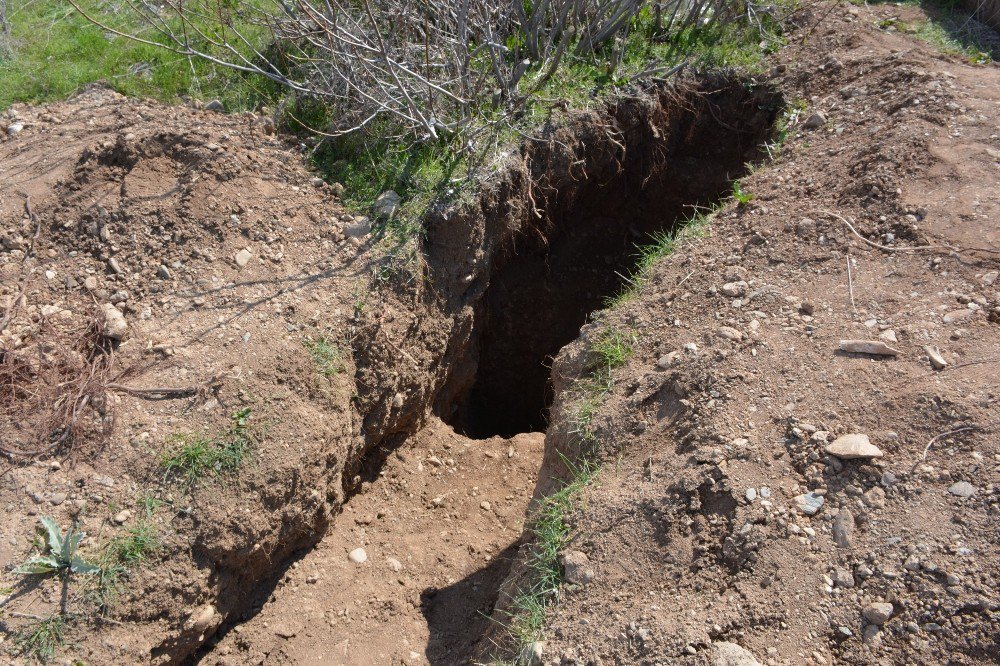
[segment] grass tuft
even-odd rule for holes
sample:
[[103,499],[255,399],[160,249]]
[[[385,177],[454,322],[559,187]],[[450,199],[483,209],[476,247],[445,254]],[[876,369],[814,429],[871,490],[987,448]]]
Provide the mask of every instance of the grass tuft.
[[303,343],[319,372],[326,377],[331,377],[345,372],[346,368],[343,357],[343,351],[339,345],[326,336],[320,336],[316,338],[307,338]]
[[678,247],[706,234],[715,209],[708,209],[698,212],[687,220],[679,223],[673,231],[656,233],[651,236],[650,242],[637,248],[636,268],[628,278],[626,287],[618,294],[606,300],[605,307],[609,309],[620,306],[635,299],[649,278],[653,268],[658,261],[674,253]]
[[61,614],[54,614],[48,617],[36,621],[24,629],[16,633],[14,637],[15,649],[23,656],[30,660],[35,660],[43,664],[48,663],[55,655],[57,649],[65,643],[64,635],[66,620]]
[[564,462],[570,471],[570,480],[558,491],[540,500],[529,515],[528,531],[534,536],[527,565],[531,573],[531,584],[519,592],[512,602],[507,630],[521,647],[539,639],[543,631],[547,609],[556,600],[562,580],[562,573],[558,558],[560,553],[574,536],[568,515],[575,507],[578,495],[597,475],[599,468],[596,464],[584,461],[576,465],[564,458]]
[[[15,102],[38,103],[59,100],[80,91],[87,84],[102,81],[123,94],[174,102],[186,97],[221,100],[227,109],[235,111],[249,110],[279,98],[283,91],[263,77],[244,74],[201,59],[185,57],[151,45],[143,44],[109,34],[88,21],[64,0],[9,0],[7,18],[11,31],[6,55],[0,49],[0,111]],[[154,41],[160,39],[149,26],[142,25],[133,12],[116,12],[106,0],[77,0],[84,10],[107,21],[112,28],[134,33]],[[215,17],[206,14],[202,27],[209,36],[217,29]],[[246,34],[263,42],[265,34],[245,25]],[[204,41],[197,45],[219,55],[221,50]]]
[[235,473],[241,468],[256,442],[256,437],[249,425],[251,408],[244,408],[234,413],[230,427],[218,436],[211,438],[196,436],[181,436],[174,438],[176,443],[173,451],[161,457],[161,465],[165,471],[164,478],[178,480],[190,487],[206,476],[221,476]]

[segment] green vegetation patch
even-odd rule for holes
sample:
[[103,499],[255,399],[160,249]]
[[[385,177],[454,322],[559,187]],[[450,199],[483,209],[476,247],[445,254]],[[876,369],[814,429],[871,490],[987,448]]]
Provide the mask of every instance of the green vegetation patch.
[[34,660],[44,664],[48,663],[55,655],[57,649],[65,643],[65,636],[66,620],[61,614],[55,614],[37,620],[14,634],[14,643],[16,653],[30,660]]
[[153,515],[161,503],[150,495],[143,499],[140,515],[133,525],[112,538],[104,547],[97,574],[84,595],[102,611],[107,611],[117,599],[125,579],[137,569],[145,564],[162,550],[162,544],[158,531],[153,522]]
[[[878,27],[884,30],[895,30],[913,35],[933,46],[942,53],[957,56],[977,64],[988,64],[1000,56],[1000,40],[991,28],[974,19],[973,15],[957,0],[903,0],[892,4],[899,6],[921,7],[928,16],[928,20],[909,23],[897,18],[890,18],[879,21]],[[859,0],[851,0],[855,4],[864,4]]]
[[256,436],[250,425],[251,408],[244,408],[234,413],[230,427],[215,437],[183,435],[174,438],[169,451],[162,456],[161,465],[165,472],[165,479],[179,481],[189,486],[193,486],[201,479],[208,476],[217,477],[234,474],[242,467],[256,443]]
[[[236,71],[199,58],[188,58],[151,44],[143,44],[114,34],[90,22],[65,0],[4,0],[7,4],[7,22],[10,27],[9,43],[0,52],[0,111],[15,102],[37,103],[60,100],[95,82],[103,82],[123,94],[175,102],[184,97],[221,100],[228,110],[246,110],[276,99],[284,92],[265,78]],[[156,42],[162,40],[148,25],[142,24],[132,11],[116,11],[111,0],[77,0],[80,7],[93,17],[106,22],[108,27]],[[260,29],[248,25],[245,32],[260,45],[268,38]],[[211,37],[217,23],[209,12],[203,21],[206,34]],[[217,53],[217,48],[202,39],[201,46],[209,53]],[[191,5],[203,4],[205,0],[195,0]]]
[[331,377],[345,372],[346,368],[343,356],[344,352],[341,346],[331,338],[323,335],[317,337],[305,339],[303,343],[318,371],[325,377]]
[[584,461],[576,465],[563,458],[570,472],[570,479],[561,489],[539,501],[530,514],[527,528],[533,537],[527,565],[529,569],[531,581],[530,585],[521,590],[513,600],[506,628],[512,638],[521,646],[525,646],[541,638],[547,610],[556,599],[562,580],[562,573],[558,555],[570,542],[574,535],[568,516],[574,510],[580,493],[597,475],[599,467],[595,464]]

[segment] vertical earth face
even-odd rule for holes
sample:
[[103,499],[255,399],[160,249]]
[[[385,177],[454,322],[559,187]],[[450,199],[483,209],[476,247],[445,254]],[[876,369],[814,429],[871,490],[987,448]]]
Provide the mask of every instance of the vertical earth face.
[[[0,122],[0,443],[10,468],[0,474],[3,655],[18,664],[38,631],[66,633],[58,657],[90,663],[463,664],[515,659],[530,663],[988,663],[997,654],[998,396],[993,370],[999,351],[1000,69],[942,56],[911,35],[885,28],[924,20],[917,7],[828,5],[809,11],[760,79],[705,75],[649,87],[590,112],[568,112],[541,139],[520,146],[473,202],[429,217],[421,280],[371,284],[378,243],[266,122],[133,100],[99,88],[47,108],[15,106]],[[103,576],[27,577],[13,571],[35,553],[34,530],[42,515],[86,532],[79,555],[104,567]],[[844,352],[842,339],[881,343],[887,354]],[[73,622],[55,626],[61,606],[73,609]]]

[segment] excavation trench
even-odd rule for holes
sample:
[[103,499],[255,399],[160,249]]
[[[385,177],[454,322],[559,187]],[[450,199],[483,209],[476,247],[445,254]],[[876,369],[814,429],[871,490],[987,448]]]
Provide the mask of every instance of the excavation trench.
[[587,318],[623,289],[636,268],[640,246],[650,243],[655,235],[672,232],[700,208],[714,204],[731,191],[733,180],[744,174],[747,164],[762,157],[761,149],[771,131],[780,100],[774,90],[750,87],[743,80],[713,79],[681,86],[660,88],[643,95],[622,99],[602,112],[574,114],[569,122],[524,145],[514,168],[483,198],[478,220],[467,212],[433,221],[428,253],[435,278],[454,278],[456,234],[481,239],[479,273],[456,309],[471,310],[471,328],[461,333],[449,375],[434,407],[437,414],[462,434],[475,439],[546,430],[553,390],[549,375],[551,361],[563,346],[575,339]]
[[[777,91],[735,79],[717,77],[654,88],[591,112],[575,112],[522,145],[496,177],[485,183],[475,203],[439,210],[427,220],[427,276],[413,325],[389,346],[373,341],[355,346],[364,445],[344,469],[344,514],[336,519],[322,545],[301,559],[303,571],[313,566],[310,557],[340,568],[355,525],[347,514],[387,512],[394,523],[369,522],[381,552],[407,551],[414,541],[449,526],[473,539],[465,548],[430,559],[424,570],[407,570],[407,585],[383,593],[405,595],[407,587],[421,586],[420,603],[365,635],[363,626],[342,627],[333,620],[303,651],[362,636],[376,644],[413,644],[415,624],[424,628],[424,657],[433,664],[460,664],[480,654],[502,581],[511,573],[527,501],[557,470],[521,465],[496,478],[489,469],[498,437],[518,437],[499,450],[534,446],[532,460],[539,460],[539,433],[549,428],[554,391],[549,368],[562,347],[575,339],[589,316],[622,290],[636,267],[639,248],[657,234],[671,232],[700,206],[709,206],[726,196],[748,163],[760,159],[782,101]],[[485,523],[480,493],[492,485],[500,497],[518,492],[522,507],[506,518],[512,531],[481,553],[475,539],[492,540],[494,527]],[[437,446],[442,444],[437,460],[453,455],[459,461],[417,492],[407,474]],[[446,341],[426,366],[398,349],[414,349],[435,336]],[[277,584],[278,574],[260,593],[255,614]],[[351,576],[373,575],[373,590],[384,583],[384,574],[363,574],[359,568]],[[439,514],[429,498],[450,497]],[[292,597],[275,612],[296,612]],[[442,544],[430,538],[422,548],[425,554]],[[406,609],[413,598],[400,596],[397,607]],[[413,516],[401,526],[394,516]],[[441,578],[456,582],[439,589]]]

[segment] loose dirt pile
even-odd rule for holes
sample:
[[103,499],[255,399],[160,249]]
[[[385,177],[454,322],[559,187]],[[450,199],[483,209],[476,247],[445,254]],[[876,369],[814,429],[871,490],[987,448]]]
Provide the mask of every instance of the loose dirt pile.
[[[597,439],[608,465],[583,498],[574,524],[593,582],[569,587],[550,617],[542,659],[552,664],[641,663],[995,663],[997,658],[1000,435],[996,367],[1000,361],[998,253],[1000,249],[1000,71],[929,55],[925,45],[874,28],[900,9],[839,6],[780,56],[775,74],[789,95],[809,101],[776,161],[743,180],[742,190],[756,195],[748,205],[727,207],[714,216],[709,237],[689,243],[660,265],[634,301],[606,315],[559,355],[553,376],[577,378],[588,349],[606,329],[633,331],[638,342],[630,363],[614,373],[615,388],[596,415]],[[866,435],[879,451],[876,457],[831,454],[829,447],[850,434]],[[880,341],[897,352],[882,356],[839,351],[841,339]],[[569,417],[549,427],[546,450],[562,445],[572,455]],[[559,409],[570,416],[575,405],[568,399]]]
[[[65,104],[9,112],[24,129],[0,146],[3,227],[2,284],[4,393],[2,446],[12,461],[1,477],[5,520],[0,558],[7,565],[27,560],[38,516],[51,515],[66,529],[75,520],[89,535],[81,552],[92,561],[102,560],[106,546],[140,534],[154,533],[157,545],[128,566],[115,583],[78,575],[63,601],[58,584],[5,574],[6,649],[32,633],[36,618],[47,618],[61,603],[85,625],[68,634],[75,656],[92,663],[177,660],[193,650],[234,611],[245,608],[256,586],[272,579],[277,564],[320,538],[343,495],[338,472],[363,445],[351,407],[349,327],[367,280],[359,256],[362,233],[346,237],[357,223],[337,206],[332,191],[302,169],[300,157],[270,134],[267,122],[132,101],[98,88]],[[71,438],[51,424],[52,402],[73,404],[80,421]],[[318,370],[305,343],[328,340],[328,373]],[[95,378],[81,399],[74,387],[78,376]],[[23,465],[20,452],[46,450],[35,464]],[[108,331],[105,313],[110,312],[124,330]],[[105,616],[100,607],[116,595]]]
[[[61,656],[91,663],[469,663],[510,644],[500,624],[526,574],[525,510],[567,477],[566,461],[586,454],[604,465],[572,516],[571,577],[550,609],[544,637],[527,657],[539,663],[982,663],[996,660],[998,610],[998,403],[1000,195],[1000,70],[935,56],[924,43],[880,30],[892,16],[918,21],[918,9],[823,5],[806,15],[764,81],[715,76],[637,91],[596,112],[568,114],[516,152],[474,203],[432,215],[419,276],[397,274],[367,219],[346,214],[332,188],[305,171],[299,149],[275,137],[269,120],[165,107],[94,89],[67,103],[8,111],[0,154],[0,417],[0,444],[11,462],[0,475],[0,496],[9,517],[1,529],[3,649],[16,656],[55,618],[66,625]],[[592,315],[628,284],[637,245],[671,229],[697,205],[712,205],[769,152],[776,158],[741,180],[752,199],[714,212],[706,237],[685,242],[615,309]],[[10,571],[29,558],[39,516],[88,531],[80,553],[115,575],[38,579]],[[593,438],[580,439],[579,380],[592,364],[593,346],[613,332],[631,351],[588,418]],[[850,459],[840,436],[865,434],[881,456]],[[844,338],[880,342],[894,352],[880,356],[839,351]]]

